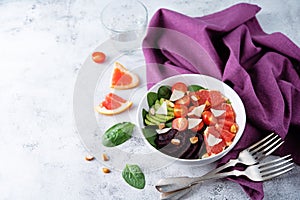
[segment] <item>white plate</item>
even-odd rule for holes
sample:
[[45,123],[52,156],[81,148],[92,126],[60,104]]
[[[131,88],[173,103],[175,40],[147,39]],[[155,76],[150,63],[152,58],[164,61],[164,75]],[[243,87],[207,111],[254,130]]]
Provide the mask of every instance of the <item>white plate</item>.
[[[228,153],[236,144],[239,140],[243,133],[245,127],[246,119],[246,115],[244,106],[240,98],[236,92],[231,88],[227,85],[221,81],[215,78],[209,76],[196,74],[183,74],[181,75],[173,76],[162,81],[154,85],[148,92],[157,92],[160,86],[167,85],[171,86],[177,82],[182,82],[188,85],[193,85],[191,84],[199,85],[211,90],[216,90],[220,91],[223,95],[229,99],[236,114],[236,123],[238,124],[239,128],[234,139],[232,144],[230,146],[220,153],[206,158],[194,160],[188,159],[182,159],[174,158],[165,154],[159,153],[167,159],[172,159],[184,164],[197,164],[202,165],[206,164],[211,163],[219,159]],[[147,93],[146,93],[140,103],[138,109],[137,113],[137,117],[138,125],[141,130],[144,126],[142,115],[142,109],[149,110],[147,99]],[[148,143],[150,148],[157,150],[145,139],[146,143]]]

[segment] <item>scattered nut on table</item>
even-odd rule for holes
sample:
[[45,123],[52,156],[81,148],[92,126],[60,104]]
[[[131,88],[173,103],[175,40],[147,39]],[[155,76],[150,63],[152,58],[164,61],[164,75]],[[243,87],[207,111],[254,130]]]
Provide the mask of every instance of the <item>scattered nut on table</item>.
[[110,169],[106,168],[102,168],[103,173],[110,173],[111,172]]
[[85,157],[86,162],[87,161],[91,161],[95,159],[95,157],[90,155],[89,155]]
[[107,155],[108,154],[103,153],[102,156],[102,160],[104,161],[108,161],[109,159]]

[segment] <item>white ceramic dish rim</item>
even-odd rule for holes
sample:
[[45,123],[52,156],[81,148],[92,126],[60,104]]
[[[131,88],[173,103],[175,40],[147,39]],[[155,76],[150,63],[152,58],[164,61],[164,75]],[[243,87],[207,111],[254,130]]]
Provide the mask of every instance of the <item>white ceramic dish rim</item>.
[[[182,74],[180,75],[176,75],[163,80],[157,83],[149,89],[142,99],[138,106],[137,115],[137,120],[139,128],[143,138],[148,145],[153,149],[157,151],[163,156],[174,161],[178,161],[183,163],[196,164],[194,163],[203,164],[208,164],[218,160],[227,154],[237,143],[243,134],[246,122],[246,115],[244,106],[242,101],[237,93],[233,89],[223,82],[215,78],[206,75],[198,74]],[[158,88],[162,85],[171,85],[179,81],[187,84],[188,85],[195,84],[200,85],[212,90],[218,90],[226,97],[230,100],[233,108],[236,113],[236,121],[239,127],[239,129],[231,145],[224,150],[220,153],[206,158],[196,159],[182,159],[173,157],[168,155],[161,152],[151,145],[148,141],[144,136],[142,132],[142,128],[145,127],[141,115],[143,108],[148,110],[147,97],[147,93],[152,91],[157,93]]]

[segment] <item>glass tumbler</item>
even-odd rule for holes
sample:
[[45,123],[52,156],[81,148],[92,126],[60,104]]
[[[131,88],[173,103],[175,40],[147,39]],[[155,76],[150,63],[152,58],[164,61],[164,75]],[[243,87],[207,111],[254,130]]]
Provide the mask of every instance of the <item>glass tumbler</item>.
[[101,21],[116,49],[121,52],[127,53],[141,47],[141,43],[145,33],[148,21],[148,13],[147,9],[144,4],[139,1],[135,0],[124,0],[120,1],[116,0],[112,0],[103,10],[101,14]]

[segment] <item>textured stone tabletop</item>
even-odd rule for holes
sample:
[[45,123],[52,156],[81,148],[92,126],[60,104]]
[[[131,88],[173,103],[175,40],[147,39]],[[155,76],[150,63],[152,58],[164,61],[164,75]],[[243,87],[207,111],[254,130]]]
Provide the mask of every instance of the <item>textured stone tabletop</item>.
[[[110,0],[58,0],[54,1],[46,0],[0,0],[0,137],[0,200],[62,199],[67,200],[126,199],[159,199],[159,195],[154,186],[158,179],[165,176],[178,175],[199,175],[211,168],[212,166],[201,167],[197,166],[183,166],[172,164],[157,170],[150,170],[144,169],[146,178],[146,186],[144,190],[138,190],[128,186],[122,178],[120,170],[112,168],[111,174],[103,174],[101,170],[104,166],[103,162],[94,161],[88,162],[84,159],[89,153],[82,141],[77,131],[73,116],[73,92],[77,76],[87,57],[102,43],[107,40],[99,18],[102,9]],[[244,2],[256,4],[262,8],[257,17],[263,29],[268,33],[282,32],[300,47],[300,3],[296,0],[263,0],[249,0]],[[163,1],[159,0],[143,1],[148,9],[150,18],[158,8],[168,8],[192,16],[201,16],[221,10],[241,1],[233,0],[224,1],[202,0],[191,1],[183,0]],[[227,180],[218,180],[197,186],[185,199],[235,199],[239,200],[248,198],[240,186]],[[265,199],[300,199],[300,168],[298,165],[294,170],[274,180],[264,183]]]

